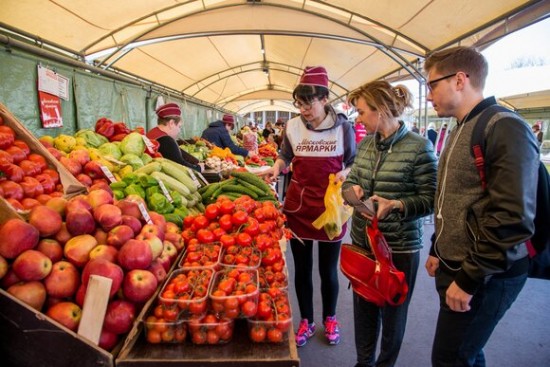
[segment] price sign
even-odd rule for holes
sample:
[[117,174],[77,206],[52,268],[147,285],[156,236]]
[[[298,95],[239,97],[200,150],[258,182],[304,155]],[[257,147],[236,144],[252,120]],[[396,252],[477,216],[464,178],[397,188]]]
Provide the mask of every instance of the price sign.
[[110,170],[105,166],[104,165],[100,165],[100,168],[107,178],[111,183],[117,182],[116,178],[114,176]]
[[164,195],[170,203],[173,203],[173,199],[170,194],[165,185],[163,181],[159,179],[157,179],[160,188]]

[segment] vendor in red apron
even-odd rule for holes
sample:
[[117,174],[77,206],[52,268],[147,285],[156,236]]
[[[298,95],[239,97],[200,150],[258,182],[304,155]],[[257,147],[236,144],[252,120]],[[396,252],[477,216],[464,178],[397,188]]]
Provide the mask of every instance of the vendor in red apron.
[[266,173],[274,182],[284,169],[292,163],[293,175],[285,195],[283,211],[287,217],[289,227],[296,235],[290,241],[295,267],[295,284],[301,319],[296,335],[296,343],[298,347],[304,346],[315,331],[313,303],[313,289],[312,278],[314,241],[318,242],[319,269],[321,281],[322,309],[322,316],[327,342],[332,345],[338,344],[340,340],[339,329],[335,313],[338,296],[338,260],[342,238],[346,232],[345,224],[341,234],[330,240],[322,227],[319,231],[311,224],[325,211],[324,195],[329,183],[329,174],[334,173],[341,182],[346,178],[355,156],[356,145],[353,127],[344,114],[337,113],[332,106],[328,104],[329,93],[327,72],[323,66],[305,67],[299,84],[293,91],[294,106],[300,110],[300,115],[288,121],[284,130],[279,155],[272,169]]

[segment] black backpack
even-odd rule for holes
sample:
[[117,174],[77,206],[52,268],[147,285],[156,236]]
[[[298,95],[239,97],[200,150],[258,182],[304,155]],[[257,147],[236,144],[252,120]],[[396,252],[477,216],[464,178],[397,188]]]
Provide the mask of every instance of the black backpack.
[[[532,278],[550,279],[550,176],[548,170],[542,162],[539,162],[537,190],[537,199],[536,212],[534,221],[535,227],[535,233],[527,243],[530,260],[528,276]],[[471,140],[472,153],[474,157],[476,166],[478,170],[483,189],[486,189],[485,168],[484,156],[485,150],[485,142],[484,135],[485,129],[488,123],[495,114],[499,112],[512,112],[501,105],[493,105],[486,109],[479,118],[474,127]]]

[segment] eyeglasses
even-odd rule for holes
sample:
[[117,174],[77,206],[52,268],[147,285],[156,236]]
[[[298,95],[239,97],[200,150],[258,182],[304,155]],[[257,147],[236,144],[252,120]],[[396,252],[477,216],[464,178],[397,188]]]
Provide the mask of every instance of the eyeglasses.
[[[426,83],[429,90],[432,91],[434,91],[433,90],[437,84],[439,82],[443,80],[448,79],[457,75],[458,73],[459,72],[455,72],[455,73],[444,76],[428,82]],[[468,73],[464,75],[467,77],[469,77]]]
[[313,100],[311,103],[303,103],[296,101],[293,102],[293,106],[298,109],[309,110],[311,109],[313,104],[320,101],[316,100]]

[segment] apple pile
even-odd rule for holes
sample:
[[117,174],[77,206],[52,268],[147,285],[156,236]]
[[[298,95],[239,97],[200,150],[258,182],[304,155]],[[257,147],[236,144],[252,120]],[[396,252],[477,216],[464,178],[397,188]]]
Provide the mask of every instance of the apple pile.
[[0,286],[15,297],[74,331],[78,328],[85,296],[90,276],[99,275],[110,278],[112,282],[109,302],[101,336],[100,347],[109,350],[115,346],[121,336],[130,330],[143,304],[154,294],[184,246],[180,228],[174,223],[166,222],[163,216],[155,212],[141,212],[146,206],[141,198],[131,197],[116,202],[108,190],[97,188],[88,193],[69,198],[53,197],[44,204],[34,206],[30,211],[26,220],[15,218],[6,221],[0,225]]
[[63,190],[57,170],[49,166],[45,157],[38,153],[32,152],[26,142],[18,138],[12,128],[3,124],[3,120],[0,116],[0,196],[6,199],[15,209],[24,210],[45,202],[53,196],[63,196]]

